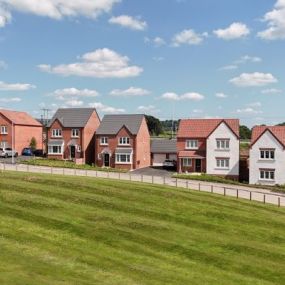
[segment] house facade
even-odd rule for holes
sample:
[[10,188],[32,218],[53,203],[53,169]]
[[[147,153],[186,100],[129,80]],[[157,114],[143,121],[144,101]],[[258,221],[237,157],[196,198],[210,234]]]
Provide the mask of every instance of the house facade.
[[144,115],[105,115],[96,133],[95,152],[95,157],[96,165],[100,167],[107,167],[118,168],[127,170],[131,170],[150,166],[150,136],[146,120]]
[[0,110],[0,147],[12,148],[20,155],[25,147],[29,147],[31,142],[32,138],[35,138],[38,150],[43,148],[42,137],[43,139],[43,132],[42,125],[36,120],[28,114],[24,112],[20,112],[7,110]]
[[211,175],[215,175],[235,179],[239,179],[239,120],[235,119],[188,119],[186,120],[181,120],[179,126],[177,137],[177,154],[178,160],[177,167],[178,167],[177,171],[181,173],[205,173]]
[[172,160],[177,162],[177,143],[176,139],[153,139],[151,142],[151,165],[155,167],[159,167],[163,166],[164,161],[167,160]]
[[280,185],[285,185],[285,173],[284,169],[285,163],[285,126],[255,126],[252,131],[252,136],[250,152],[249,174],[250,178],[249,177],[250,184],[273,185],[279,184]]
[[48,125],[47,142],[47,154],[48,158],[72,160],[78,163],[87,163],[89,164],[94,163],[94,151],[95,133],[100,124],[100,119],[95,109],[93,108],[67,108],[65,109],[58,109]]

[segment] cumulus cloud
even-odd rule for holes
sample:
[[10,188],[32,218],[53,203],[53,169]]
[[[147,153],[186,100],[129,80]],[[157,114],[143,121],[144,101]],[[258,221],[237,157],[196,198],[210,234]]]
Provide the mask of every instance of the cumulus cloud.
[[156,107],[152,105],[147,105],[149,106],[139,106],[137,109],[139,112],[152,114],[156,114],[160,112],[160,110],[156,108]]
[[119,16],[110,18],[109,21],[110,24],[116,24],[129,29],[134,30],[142,31],[146,29],[147,27],[147,23],[137,18],[132,17],[127,15],[121,15]]
[[139,76],[143,71],[142,67],[128,65],[130,60],[127,56],[123,56],[112,50],[106,48],[102,49],[98,49],[92,52],[87,53],[80,57],[80,61],[74,63],[68,64],[62,64],[55,66],[44,64],[38,66],[41,71],[51,73],[58,74],[64,76],[79,76],[83,77],[106,78],[123,78]]
[[248,107],[241,109],[237,109],[236,113],[241,114],[246,114],[250,115],[255,114],[259,114],[263,113],[262,111],[254,109],[255,108],[249,107]]
[[110,106],[105,105],[100,102],[96,102],[92,103],[89,103],[88,106],[92,108],[96,108],[99,112],[100,111],[104,113],[112,113],[110,114],[118,113],[122,113],[126,112],[125,109],[112,107]]
[[0,98],[0,102],[3,103],[15,103],[23,101],[20,99],[22,98],[14,97],[12,98]]
[[80,100],[74,99],[69,100],[65,101],[65,104],[70,107],[79,107],[83,106],[84,102]]
[[7,23],[11,21],[11,11],[16,11],[22,13],[26,13],[33,14],[39,16],[48,17],[56,20],[60,20],[66,17],[77,17],[82,16],[93,19],[96,19],[100,14],[110,12],[115,3],[121,2],[118,0],[67,0],[4,0],[0,0],[0,27],[4,27]]
[[205,96],[199,93],[193,92],[186,93],[181,95],[175,94],[177,93],[168,92],[166,93],[165,93],[159,98],[163,99],[175,101],[189,100],[194,101],[200,101],[205,99]]
[[243,38],[250,34],[250,31],[246,24],[241,23],[239,22],[235,22],[228,27],[224,29],[218,29],[213,32],[218,38],[225,40],[232,40],[236,39]]
[[220,92],[221,93],[217,93],[214,95],[218,98],[223,99],[228,98],[228,95],[225,94]]
[[163,38],[159,37],[152,38],[146,37],[145,36],[144,41],[145,43],[149,43],[155,46],[156,47],[160,47],[166,44],[166,42]]
[[99,96],[99,93],[95,90],[85,89],[69,88],[66,88],[62,89],[58,89],[51,93],[50,96],[54,96],[56,99],[61,100],[66,100],[66,98],[71,97],[95,97]]
[[282,90],[280,89],[271,88],[269,89],[265,89],[260,92],[263,94],[270,94],[268,95],[273,94],[278,94],[282,93]]
[[145,89],[133,87],[131,87],[129,88],[124,90],[122,89],[115,89],[110,92],[110,95],[120,97],[133,97],[149,95],[151,92]]
[[0,81],[0,91],[24,91],[36,88],[36,86],[34,85],[29,84],[15,83],[12,84],[3,82],[4,81]]
[[196,33],[193,29],[186,29],[178,33],[173,37],[172,42],[173,46],[178,47],[185,44],[186,45],[198,45],[202,43],[206,34],[200,34]]
[[243,56],[239,59],[234,62],[235,64],[239,64],[254,63],[258,63],[262,62],[262,58],[255,56],[243,55],[245,56]]
[[263,21],[267,22],[268,28],[258,33],[257,36],[265,40],[272,40],[285,39],[285,0],[278,0],[273,8],[274,9],[265,14],[264,18],[263,16]]
[[180,99],[179,95],[175,93],[169,92],[165,93],[160,97],[163,99],[170,100],[179,101]]
[[252,87],[265,86],[269,84],[278,82],[278,81],[273,75],[269,73],[264,73],[257,72],[253,73],[244,73],[237,77],[231,79],[229,82],[239,87]]

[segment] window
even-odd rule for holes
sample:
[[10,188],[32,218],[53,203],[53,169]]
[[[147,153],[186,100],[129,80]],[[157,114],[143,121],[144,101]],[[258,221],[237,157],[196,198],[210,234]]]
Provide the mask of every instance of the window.
[[79,129],[72,129],[72,137],[77,137],[75,138],[79,137]]
[[6,148],[7,144],[8,145],[7,141],[1,141],[0,144],[1,149],[2,148]]
[[130,140],[129,137],[120,137],[119,140],[119,144],[122,145],[129,145],[130,144]]
[[131,155],[129,154],[116,154],[116,163],[129,164],[130,164],[131,160]]
[[265,149],[261,149],[260,152],[260,159],[269,160],[274,160],[275,158],[275,150]]
[[60,145],[52,145],[48,146],[48,154],[62,154],[62,146]]
[[8,134],[8,127],[6,126],[1,126],[1,134]]
[[182,161],[183,166],[190,167],[188,166],[192,166],[192,159],[190,158],[183,158]]
[[108,138],[106,137],[101,137],[100,142],[101,145],[108,145]]
[[186,143],[186,149],[198,149],[198,140],[187,140]]
[[60,129],[53,129],[52,132],[52,137],[62,137],[62,130]]
[[217,168],[222,169],[228,169],[229,167],[229,158],[217,158],[216,160],[216,164]]
[[80,154],[81,150],[82,150],[80,145],[77,145],[77,152],[79,152]]
[[265,180],[274,181],[275,179],[275,170],[260,170],[260,180]]
[[218,139],[216,140],[217,144],[217,149],[220,150],[229,150],[230,144],[230,140],[228,139]]

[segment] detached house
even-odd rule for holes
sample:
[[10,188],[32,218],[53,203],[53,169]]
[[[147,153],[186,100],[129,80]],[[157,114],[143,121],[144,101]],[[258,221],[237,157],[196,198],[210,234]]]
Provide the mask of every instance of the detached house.
[[146,167],[150,166],[150,136],[146,120],[144,115],[105,115],[96,133],[96,147],[95,145],[96,153],[96,165],[100,167],[109,167],[130,170]]
[[19,154],[21,154],[23,149],[30,146],[31,141],[32,137],[36,139],[37,147],[38,149],[42,149],[43,145],[42,140],[42,125],[28,114],[24,112],[20,112],[7,110],[0,110],[0,147],[9,147],[14,149]]
[[187,119],[180,121],[177,137],[178,172],[199,173],[206,173],[210,175],[214,175],[226,177],[234,179],[238,179],[239,175],[239,120],[235,119]]
[[79,163],[94,163],[94,147],[95,133],[100,124],[100,119],[95,109],[93,108],[67,108],[65,109],[58,109],[48,125],[48,130],[47,141],[48,157],[52,158],[72,160]]
[[249,165],[250,179],[250,184],[254,184],[273,185],[278,184],[282,185],[285,184],[285,126],[255,126],[252,131],[252,135],[250,153],[250,161]]

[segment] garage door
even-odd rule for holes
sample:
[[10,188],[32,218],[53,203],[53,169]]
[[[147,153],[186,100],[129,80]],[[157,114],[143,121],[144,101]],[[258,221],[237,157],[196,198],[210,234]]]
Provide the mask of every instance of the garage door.
[[171,154],[169,157],[170,160],[174,160],[177,161],[177,154]]
[[162,166],[164,161],[166,160],[166,155],[164,154],[154,154],[153,157],[153,166]]

